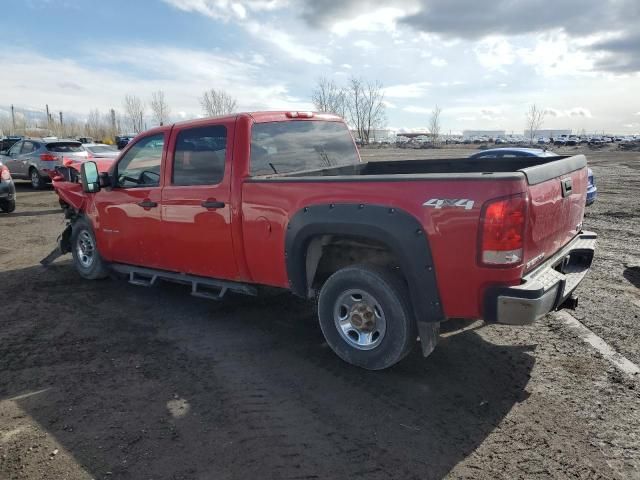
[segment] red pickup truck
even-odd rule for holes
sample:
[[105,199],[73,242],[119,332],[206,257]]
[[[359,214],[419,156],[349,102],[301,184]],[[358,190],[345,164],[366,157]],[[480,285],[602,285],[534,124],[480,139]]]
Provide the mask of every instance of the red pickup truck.
[[550,311],[576,304],[572,293],[588,270],[593,259],[596,235],[582,230],[587,180],[586,157],[471,159],[362,162],[347,125],[337,116],[304,112],[243,113],[164,126],[144,132],[130,142],[108,172],[101,172],[93,162],[84,162],[79,180],[59,175],[53,183],[70,222],[51,258],[70,251],[79,274],[88,279],[104,278],[111,270],[126,274],[131,283],[149,286],[161,279],[189,284],[195,296],[219,299],[228,291],[257,295],[260,285],[284,288],[304,298],[317,298],[320,326],[329,345],[343,360],[368,369],[387,368],[406,356],[419,338],[424,355],[430,354],[437,342],[440,322],[453,318],[481,319],[508,324],[529,324]]

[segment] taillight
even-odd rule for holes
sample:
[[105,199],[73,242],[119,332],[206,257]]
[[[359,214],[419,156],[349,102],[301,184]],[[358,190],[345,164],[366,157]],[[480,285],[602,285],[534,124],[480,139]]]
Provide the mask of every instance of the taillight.
[[511,266],[521,263],[523,259],[524,241],[526,224],[527,202],[524,194],[488,201],[482,209],[479,245],[479,262],[488,266]]
[[7,182],[12,180],[9,169],[4,165],[3,164],[0,168],[0,177],[3,181],[7,181]]
[[50,153],[43,153],[41,154],[40,155],[40,159],[43,161],[54,161],[58,160],[58,157],[57,156]]

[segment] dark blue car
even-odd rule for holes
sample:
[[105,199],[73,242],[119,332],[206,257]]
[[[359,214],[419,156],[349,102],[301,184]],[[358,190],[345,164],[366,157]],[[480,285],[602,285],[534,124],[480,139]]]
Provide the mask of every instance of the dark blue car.
[[[521,157],[553,157],[559,155],[547,150],[532,148],[496,148],[486,150],[473,154],[468,158],[477,159],[500,158]],[[597,189],[592,168],[588,168],[588,180],[586,202],[586,206],[593,204],[597,197]]]

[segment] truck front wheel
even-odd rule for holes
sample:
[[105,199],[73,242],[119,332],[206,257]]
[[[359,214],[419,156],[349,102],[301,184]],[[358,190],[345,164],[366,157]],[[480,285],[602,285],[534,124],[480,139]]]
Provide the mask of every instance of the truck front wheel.
[[75,267],[79,274],[84,278],[92,280],[104,278],[108,276],[108,270],[98,251],[94,233],[88,220],[84,218],[79,218],[73,225],[72,229],[71,242],[72,254]]
[[346,362],[370,370],[380,370],[391,366],[405,357],[416,343],[416,324],[413,317],[405,286],[401,279],[391,271],[372,266],[356,265],[341,269],[329,277],[321,289],[318,300],[318,312],[321,329],[329,345],[336,354]]

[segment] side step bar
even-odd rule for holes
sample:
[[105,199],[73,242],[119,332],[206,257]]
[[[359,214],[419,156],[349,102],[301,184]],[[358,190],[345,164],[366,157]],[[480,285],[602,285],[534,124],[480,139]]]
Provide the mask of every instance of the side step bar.
[[155,285],[158,280],[168,281],[182,284],[191,285],[191,295],[196,297],[214,300],[221,300],[228,291],[255,296],[257,295],[257,288],[250,285],[237,282],[228,281],[190,275],[121,264],[111,264],[111,268],[115,271],[127,275],[129,283],[140,286],[150,287]]

